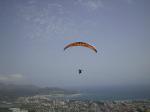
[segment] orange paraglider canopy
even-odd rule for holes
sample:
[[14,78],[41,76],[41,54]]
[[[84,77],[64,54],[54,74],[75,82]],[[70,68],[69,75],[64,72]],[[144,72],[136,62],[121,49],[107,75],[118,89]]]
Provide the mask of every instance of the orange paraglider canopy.
[[70,47],[78,46],[82,46],[88,48],[92,50],[96,53],[97,53],[96,47],[93,46],[85,42],[74,42],[72,43],[71,43],[65,46],[64,49],[65,50]]

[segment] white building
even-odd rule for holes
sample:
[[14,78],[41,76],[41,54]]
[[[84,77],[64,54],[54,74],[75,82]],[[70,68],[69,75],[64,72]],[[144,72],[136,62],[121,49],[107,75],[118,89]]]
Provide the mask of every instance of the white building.
[[9,109],[13,112],[28,112],[28,110],[26,110],[18,108],[11,108]]

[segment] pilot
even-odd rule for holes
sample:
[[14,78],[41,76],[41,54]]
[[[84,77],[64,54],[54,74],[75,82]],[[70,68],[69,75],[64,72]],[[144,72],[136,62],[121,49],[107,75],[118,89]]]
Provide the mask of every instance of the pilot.
[[81,74],[82,72],[81,68],[80,70],[79,68],[78,73]]

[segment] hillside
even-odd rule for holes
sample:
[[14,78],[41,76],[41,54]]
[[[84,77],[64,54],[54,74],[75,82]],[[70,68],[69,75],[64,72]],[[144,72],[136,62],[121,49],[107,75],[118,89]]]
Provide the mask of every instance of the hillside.
[[77,93],[76,91],[66,90],[61,88],[51,87],[47,87],[43,88],[32,85],[20,85],[10,84],[6,84],[0,83],[0,101],[10,101],[14,100],[19,97],[24,96],[42,95],[57,94],[70,94]]

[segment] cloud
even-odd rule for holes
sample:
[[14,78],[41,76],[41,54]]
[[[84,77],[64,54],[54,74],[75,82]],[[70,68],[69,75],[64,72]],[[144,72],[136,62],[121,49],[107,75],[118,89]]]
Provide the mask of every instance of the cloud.
[[88,9],[95,10],[96,10],[103,7],[103,4],[101,0],[78,0],[79,4],[88,8]]
[[4,74],[6,75],[0,75],[0,82],[9,83],[17,83],[21,81],[22,79],[23,81],[23,75],[21,74],[8,74],[10,75]]
[[27,32],[25,35],[25,37],[33,39],[42,38],[60,37],[62,37],[62,35],[66,35],[69,32],[74,34],[79,31],[78,30],[77,26],[71,18],[69,18],[70,13],[69,11],[65,9],[63,5],[59,3],[43,2],[43,4],[39,3],[42,1],[37,1],[33,0],[26,3],[27,4],[23,3],[18,5],[19,7],[18,16],[25,22],[23,22],[25,30],[23,31]]
[[[66,6],[65,8],[65,5],[59,2],[42,2],[42,5],[40,0],[31,0],[33,1],[23,2],[19,3],[18,8],[18,15],[19,19],[22,19],[19,21],[24,21],[20,24],[23,24],[24,32],[24,38],[29,39],[45,39],[58,38],[62,38],[67,37],[72,35],[76,35],[82,32],[86,31],[86,30],[83,26],[91,24],[90,26],[94,26],[94,22],[93,22],[90,20],[84,20],[82,23],[77,21],[73,17],[72,15],[74,10],[68,10]],[[72,2],[78,5],[89,9],[86,10],[95,10],[101,7],[103,7],[101,0],[79,0]]]

